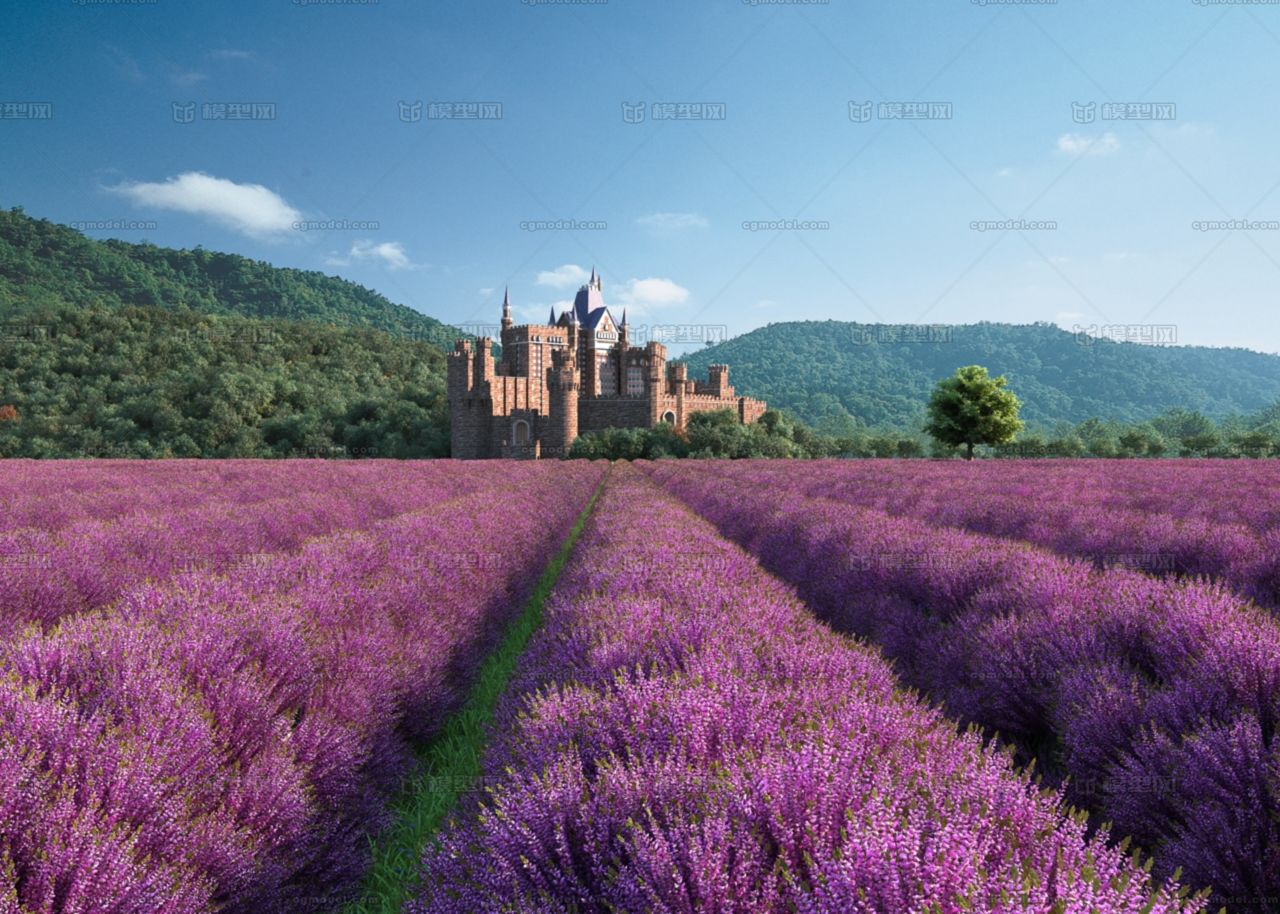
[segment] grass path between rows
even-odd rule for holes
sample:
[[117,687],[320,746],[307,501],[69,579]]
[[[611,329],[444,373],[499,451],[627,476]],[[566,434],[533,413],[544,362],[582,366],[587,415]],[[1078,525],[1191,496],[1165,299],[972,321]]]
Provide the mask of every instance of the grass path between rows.
[[341,914],[398,914],[418,884],[422,853],[462,794],[480,781],[486,737],[498,703],[531,637],[542,624],[544,606],[608,478],[607,472],[572,528],[561,549],[545,569],[525,607],[512,623],[498,648],[485,660],[462,708],[447,719],[439,734],[418,752],[414,771],[391,803],[394,823],[373,840],[373,859],[360,899],[341,909]]

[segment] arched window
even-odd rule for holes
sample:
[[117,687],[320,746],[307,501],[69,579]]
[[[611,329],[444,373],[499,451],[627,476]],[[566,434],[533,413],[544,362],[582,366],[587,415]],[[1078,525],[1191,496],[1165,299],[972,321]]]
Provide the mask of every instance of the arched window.
[[662,414],[662,422],[670,424],[674,426],[676,422],[675,413],[669,410]]
[[513,426],[513,440],[515,445],[526,446],[530,443],[530,430],[528,422],[524,420],[517,420]]

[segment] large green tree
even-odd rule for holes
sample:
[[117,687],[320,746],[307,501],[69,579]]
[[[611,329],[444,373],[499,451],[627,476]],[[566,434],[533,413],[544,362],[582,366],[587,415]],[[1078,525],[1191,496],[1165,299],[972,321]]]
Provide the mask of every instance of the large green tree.
[[954,376],[938,382],[928,405],[928,420],[925,432],[942,444],[966,449],[966,459],[972,459],[975,445],[995,446],[1010,443],[1024,426],[1019,417],[1020,401],[1007,387],[1007,380],[1002,376],[992,378],[985,367],[975,365],[958,368]]

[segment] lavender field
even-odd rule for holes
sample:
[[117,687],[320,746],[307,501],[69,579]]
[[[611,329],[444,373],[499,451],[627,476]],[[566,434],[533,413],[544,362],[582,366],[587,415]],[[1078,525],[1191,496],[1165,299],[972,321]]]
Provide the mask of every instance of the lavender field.
[[[0,911],[91,912],[324,911],[341,902],[367,865],[368,837],[385,817],[384,800],[410,761],[412,742],[428,738],[460,700],[473,671],[532,587],[604,472],[602,466],[261,463],[6,465],[3,616],[8,634],[0,650],[0,685]],[[72,497],[47,503],[41,496],[66,480]],[[506,511],[492,510],[499,489]]]
[[[413,914],[683,912],[1175,912],[1280,910],[1280,604],[1277,473],[1269,464],[1201,461],[960,463],[911,461],[432,462],[219,461],[10,463],[0,468],[0,912],[18,914],[407,911]],[[440,790],[441,777],[415,778],[427,750],[460,756],[446,815],[420,833],[407,866],[385,870],[373,848],[406,817],[405,791]],[[520,620],[534,620],[505,675],[491,669]]]
[[975,724],[999,738],[1073,804],[1155,855],[1154,873],[1214,891],[1214,903],[1235,910],[1280,910],[1280,749],[1274,742],[1280,711],[1280,624],[1265,606],[1275,604],[1277,474],[1269,465],[1090,461],[974,465],[869,463],[652,465],[648,472],[794,588],[819,619],[880,649],[905,684],[919,690],[959,724]]

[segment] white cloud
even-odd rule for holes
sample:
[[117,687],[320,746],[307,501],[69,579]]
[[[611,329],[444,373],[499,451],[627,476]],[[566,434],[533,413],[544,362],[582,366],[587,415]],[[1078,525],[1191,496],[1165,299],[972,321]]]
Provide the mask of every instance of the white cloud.
[[253,52],[242,50],[225,48],[211,51],[209,55],[212,59],[223,60],[249,60],[254,58]]
[[139,83],[145,81],[145,76],[137,60],[117,46],[111,45],[104,45],[112,66],[120,77],[130,82]]
[[564,311],[571,309],[575,303],[571,300],[559,300],[551,302],[531,303],[523,303],[517,300],[513,304],[513,312],[517,324],[529,324],[544,325],[547,321],[549,310],[553,308],[557,317]]
[[[668,278],[649,277],[641,279],[633,278],[625,282],[610,284],[606,278],[604,285],[604,297],[607,304],[614,308],[628,308],[638,311],[686,303],[690,295],[690,291]],[[582,285],[590,278],[590,273],[576,265],[568,264],[551,271],[539,273],[537,279],[538,285],[561,289],[571,289]],[[557,309],[567,308],[572,305],[572,301],[555,302]]]
[[198,172],[187,172],[162,182],[128,182],[106,189],[125,197],[139,207],[178,211],[209,218],[236,231],[256,238],[288,232],[303,215],[274,192],[259,184],[243,184]]
[[1009,177],[1012,173],[1012,169],[1008,167],[1005,167],[996,172],[996,177]]
[[384,242],[376,243],[370,240],[356,240],[345,257],[330,256],[325,262],[328,266],[348,266],[358,262],[371,262],[380,264],[393,271],[413,269],[417,266],[411,261],[400,242]]
[[709,227],[709,221],[704,217],[695,213],[658,212],[637,218],[636,224],[657,233],[670,233],[690,229],[705,229]]
[[666,306],[685,303],[691,292],[670,279],[662,278],[631,279],[623,286],[618,294],[619,304],[638,308]]
[[540,272],[537,276],[536,281],[538,285],[559,289],[579,287],[588,281],[590,274],[580,266],[573,264],[567,264],[550,271]]
[[1091,137],[1073,133],[1061,135],[1057,142],[1057,150],[1069,155],[1079,155],[1102,156],[1113,154],[1120,149],[1120,142],[1117,136],[1112,132],[1108,132],[1098,137]]
[[1217,131],[1214,125],[1209,123],[1189,121],[1181,121],[1175,126],[1163,123],[1153,125],[1153,130],[1168,136],[1187,139],[1210,138],[1216,137]]
[[479,296],[483,298],[487,298],[492,295],[493,295],[496,289],[491,287],[487,287],[479,290]]
[[174,85],[182,87],[192,87],[200,84],[208,79],[208,74],[198,71],[179,68],[174,67],[170,71],[170,77]]

